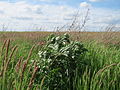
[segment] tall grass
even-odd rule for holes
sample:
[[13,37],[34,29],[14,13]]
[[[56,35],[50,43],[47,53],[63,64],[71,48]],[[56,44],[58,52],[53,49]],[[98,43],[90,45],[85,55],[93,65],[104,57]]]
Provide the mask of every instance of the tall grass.
[[[73,84],[74,90],[119,90],[120,88],[120,48],[117,47],[113,45],[114,46],[109,47],[103,44],[104,43],[99,43],[95,41],[95,42],[85,42],[84,44],[88,51],[83,57],[83,63],[84,61],[86,65],[81,66],[80,65],[81,69],[77,70],[75,79]],[[42,79],[39,84],[35,82],[36,77],[36,73],[37,73],[39,68],[37,67],[36,62],[31,63],[30,60],[34,59],[38,59],[37,54],[40,49],[40,47],[35,48],[33,47],[32,46],[33,42],[27,42],[30,40],[23,40],[23,41],[19,39],[19,40],[12,41],[14,42],[12,44],[10,40],[5,40],[1,47],[1,42],[0,45],[1,49],[0,54],[0,90],[44,90],[44,80],[47,78],[43,77]],[[35,41],[36,43],[40,40],[38,39]],[[90,37],[93,35],[89,34],[88,36]],[[97,36],[96,34],[95,38]],[[89,40],[91,41],[93,39]],[[33,65],[34,67],[34,68],[32,67]]]
[[[85,56],[84,59],[88,66],[86,68],[83,72],[84,73],[80,76],[78,76],[78,73],[76,77],[77,79],[77,84],[76,82],[77,88],[77,90],[119,90],[120,88],[120,50],[115,48],[115,47],[110,48],[106,47],[103,45],[95,43],[90,43],[85,46],[87,47],[89,51],[88,52]],[[78,72],[79,74],[79,71]]]
[[12,46],[11,48],[10,44],[10,40],[6,40],[3,45],[1,49],[0,64],[0,90],[27,90],[34,89],[38,86],[34,86],[34,81],[36,73],[38,69],[39,68],[35,65],[37,64],[32,64],[36,67],[35,68],[31,68],[29,62],[30,58],[34,48],[34,46],[31,48],[28,54],[28,56],[26,60],[24,60],[22,56],[20,57],[18,61],[13,57],[16,57],[15,54],[18,49],[17,50],[17,46]]

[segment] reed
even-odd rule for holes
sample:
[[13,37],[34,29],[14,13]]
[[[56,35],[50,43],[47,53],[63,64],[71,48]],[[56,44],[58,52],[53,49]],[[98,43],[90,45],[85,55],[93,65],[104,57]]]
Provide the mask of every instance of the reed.
[[[18,61],[16,61],[16,59],[14,55],[15,55],[15,52],[18,50],[18,47],[16,45],[14,47],[13,46],[10,46],[10,40],[5,40],[2,47],[1,47],[0,67],[2,68],[0,69],[0,90],[21,90],[22,89],[23,90],[23,89],[26,90],[26,89],[30,90],[29,89],[32,89],[32,86],[34,83],[35,76],[37,71],[38,71],[38,68],[37,65],[34,62],[35,68],[34,68],[33,72],[29,70],[32,69],[32,66],[33,64],[29,63],[30,57],[31,57],[32,53],[35,46],[35,45],[30,49],[28,56],[25,61],[23,61],[24,59],[23,56],[20,57]],[[28,75],[30,75],[31,74],[31,77],[29,77]],[[31,73],[28,73],[28,71],[30,71]],[[33,87],[33,88],[38,87],[38,86]],[[26,82],[24,82],[24,79]],[[12,49],[11,47],[13,47]],[[21,77],[21,75],[23,76]],[[30,79],[30,81],[28,81]],[[25,89],[26,86],[26,89]],[[26,76],[28,76],[26,77]],[[26,80],[27,80],[27,81]],[[29,84],[28,84],[29,83]]]

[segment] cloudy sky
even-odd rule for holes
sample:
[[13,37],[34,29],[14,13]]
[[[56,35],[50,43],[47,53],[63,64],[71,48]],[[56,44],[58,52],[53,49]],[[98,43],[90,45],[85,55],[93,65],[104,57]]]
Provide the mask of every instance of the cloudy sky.
[[41,28],[45,30],[54,30],[55,27],[62,26],[66,24],[68,24],[72,22],[74,16],[78,11],[79,9],[79,21],[82,21],[85,16],[85,12],[86,13],[88,8],[90,9],[87,23],[86,24],[86,30],[95,31],[101,30],[99,29],[106,26],[109,24],[116,24],[116,27],[120,28],[120,0],[0,0],[0,30],[6,29],[9,30],[16,31],[20,31],[35,30]]

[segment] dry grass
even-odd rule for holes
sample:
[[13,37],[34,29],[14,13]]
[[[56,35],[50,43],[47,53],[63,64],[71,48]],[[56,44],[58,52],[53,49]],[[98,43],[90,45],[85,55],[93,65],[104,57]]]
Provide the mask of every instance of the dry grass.
[[60,33],[52,32],[1,32],[0,35],[0,42],[2,42],[8,39],[15,41],[15,40],[19,40],[30,41],[36,44],[41,44],[41,41],[44,41],[47,36],[53,33],[58,34],[68,33],[72,35],[71,36],[73,40],[84,41],[94,41],[94,40],[100,43],[103,42],[101,43],[108,44],[114,44],[112,45],[120,44],[120,32],[116,32],[108,31],[109,32],[105,31],[107,32],[58,32]]

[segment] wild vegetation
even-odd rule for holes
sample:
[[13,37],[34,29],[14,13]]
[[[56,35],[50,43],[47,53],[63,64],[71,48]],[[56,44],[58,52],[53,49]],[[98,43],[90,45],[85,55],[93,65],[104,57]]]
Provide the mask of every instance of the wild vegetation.
[[1,47],[0,56],[0,90],[119,90],[120,86],[120,33],[118,32],[66,32],[69,33],[64,35],[63,36],[64,32],[59,33],[55,33],[50,36],[46,40],[46,36],[50,35],[53,32],[1,32],[0,35],[0,49]]

